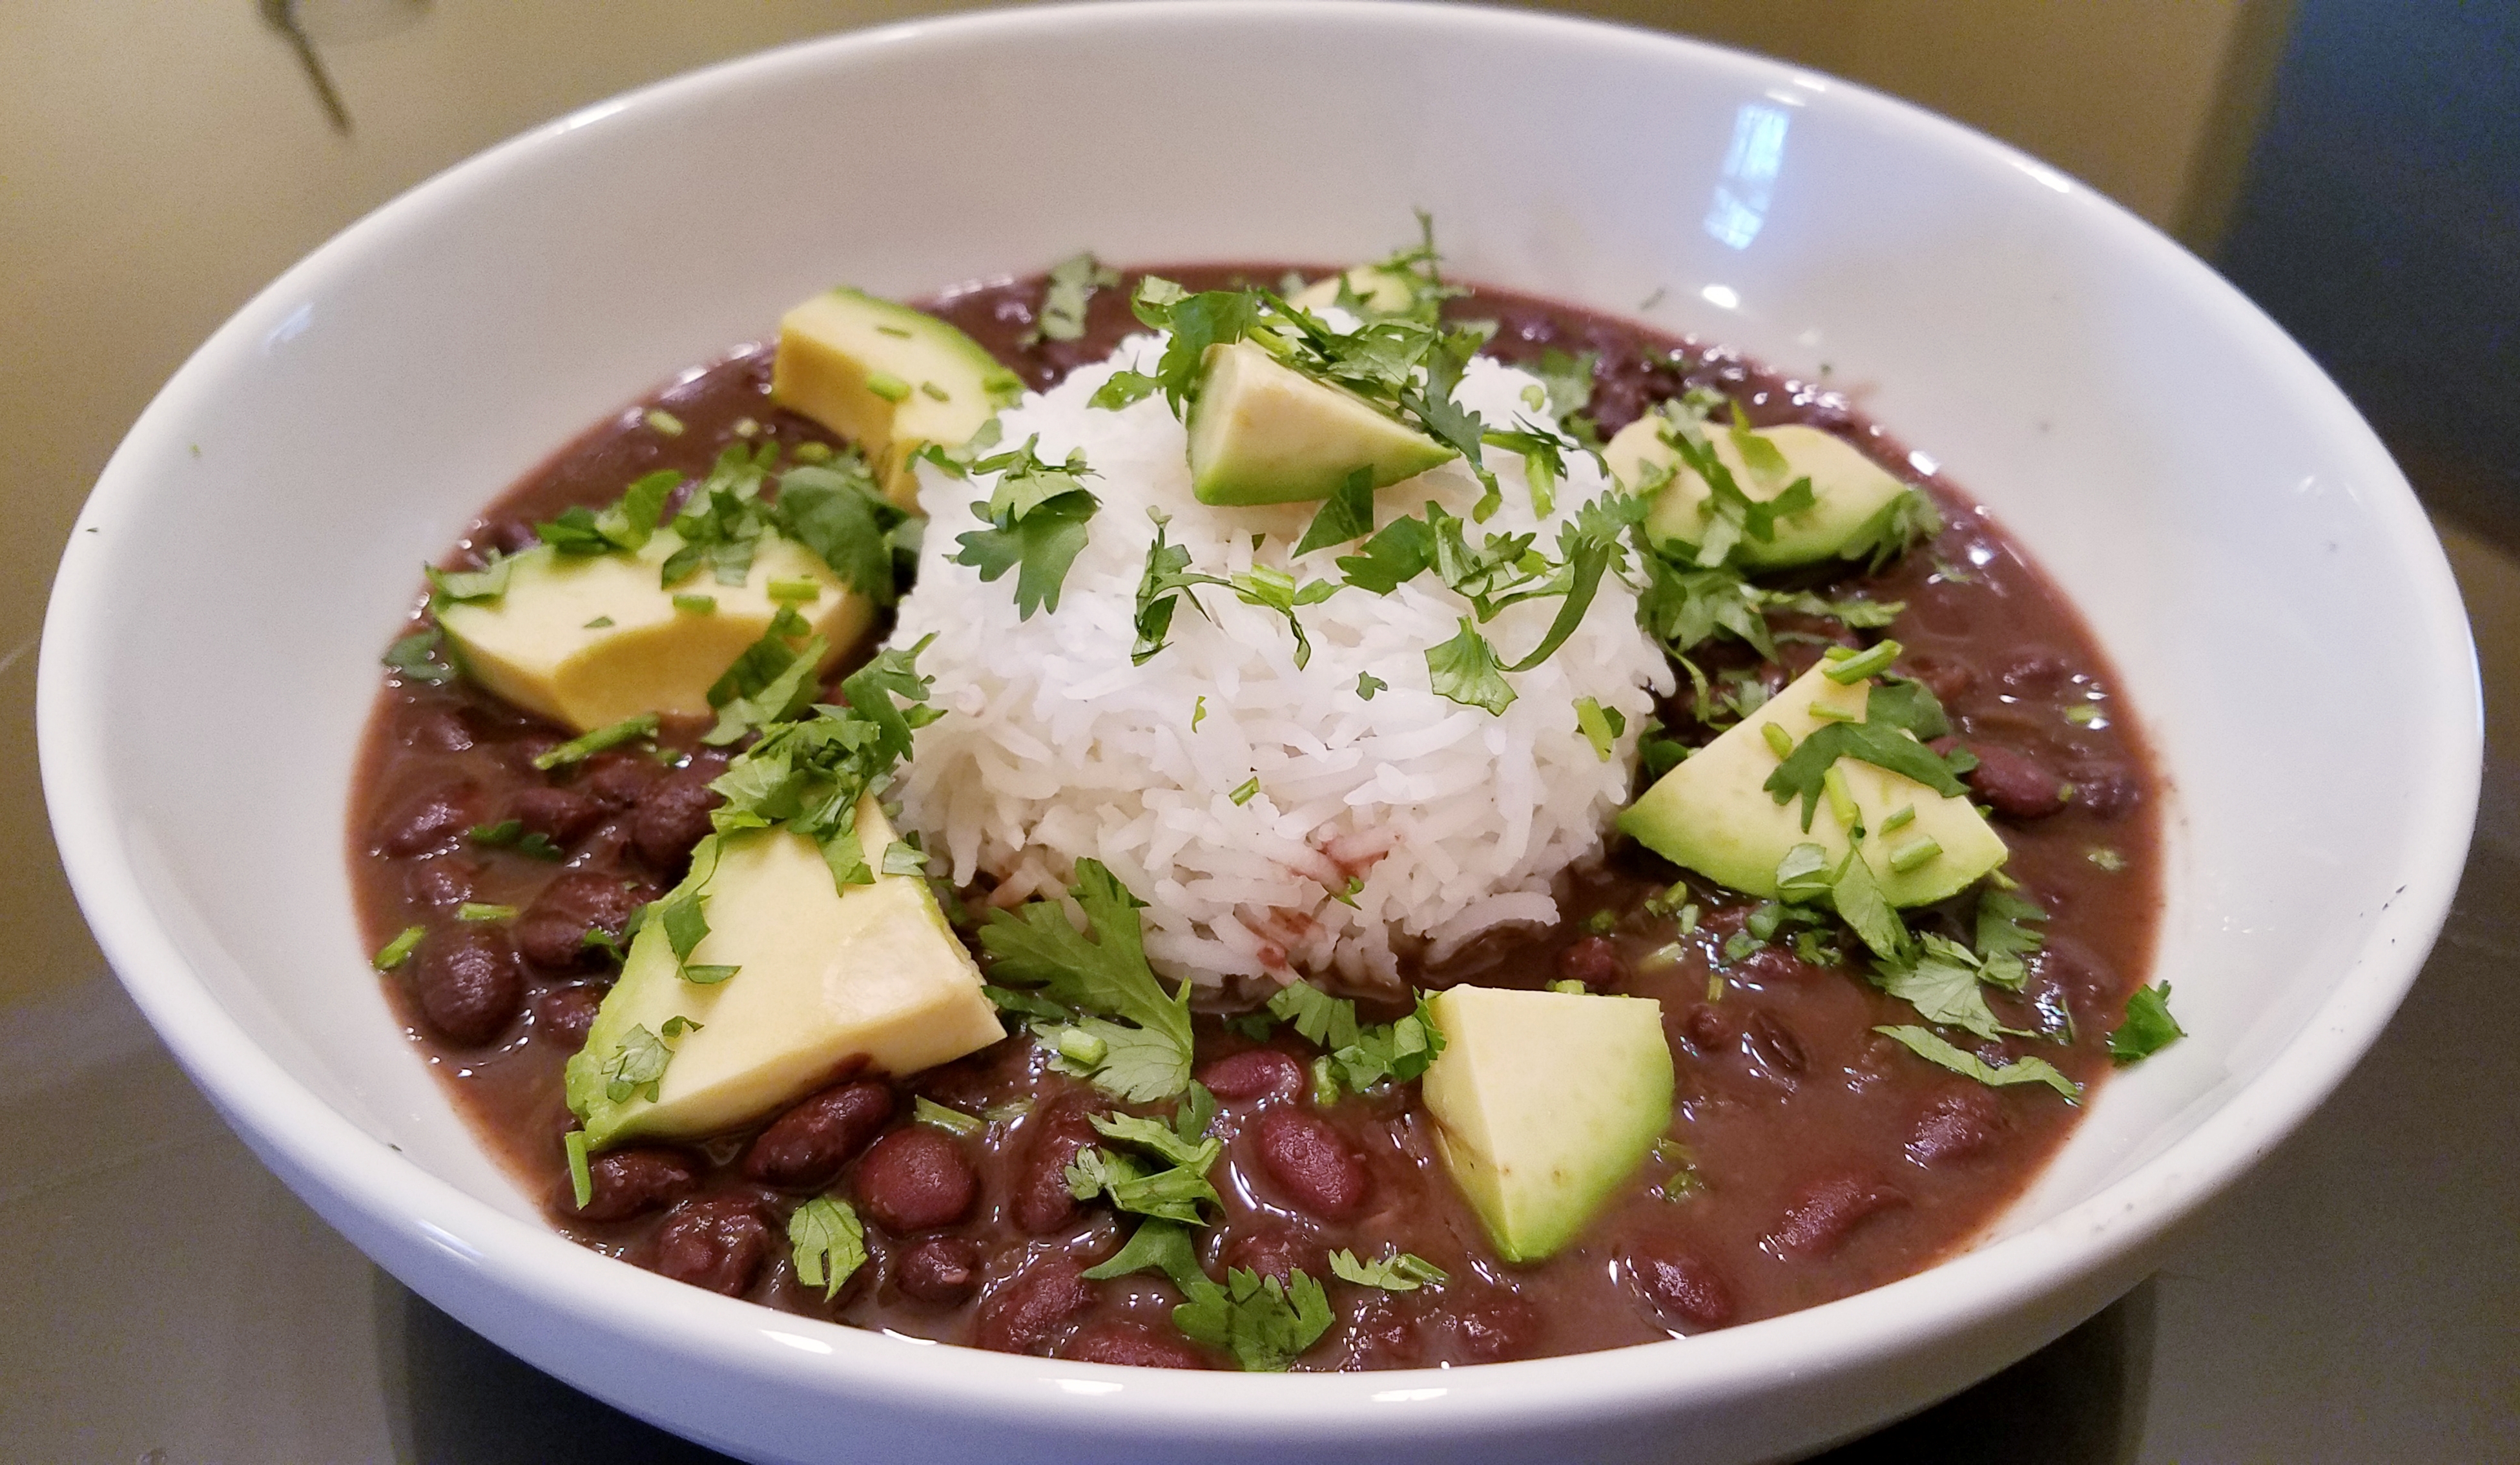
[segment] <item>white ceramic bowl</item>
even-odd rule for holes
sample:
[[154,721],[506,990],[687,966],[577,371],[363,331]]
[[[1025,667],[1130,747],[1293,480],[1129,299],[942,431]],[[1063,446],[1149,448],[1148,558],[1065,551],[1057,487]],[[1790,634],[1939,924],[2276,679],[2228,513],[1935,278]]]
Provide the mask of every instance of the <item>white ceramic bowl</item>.
[[[1814,1446],[1924,1403],[2044,1344],[2142,1276],[2168,1229],[2267,1151],[2325,1095],[2383,1026],[2439,927],[2463,856],[2478,783],[2480,710],[2466,627],[2444,560],[2399,472],[2340,394],[2272,324],[2176,246],[2064,176],[1957,126],[1829,78],[1676,39],[1523,14],[1441,7],[1220,4],[1097,6],[975,16],[846,35],[702,71],[572,115],[453,169],[347,230],[242,309],[174,378],[112,459],[66,551],[42,649],[39,731],[54,825],[79,897],[113,964],[171,1048],[258,1154],[332,1223],[409,1285],[496,1343],[643,1417],[756,1459],[1307,1460],[1747,1458]],[[1411,230],[1410,206],[1432,208],[1459,274],[1647,316],[1833,379],[1991,506],[2079,604],[2117,662],[2175,789],[2160,963],[2192,1037],[2108,1086],[2055,1165],[1980,1248],[1906,1282],[1703,1340],[1451,1372],[1274,1378],[1142,1372],[918,1345],[733,1303],[608,1260],[557,1238],[466,1131],[390,1019],[351,923],[341,830],[351,763],[385,641],[432,556],[475,508],[581,428],[837,278],[897,294],[1041,265],[1084,246],[1115,260],[1336,259],[1375,254]]]

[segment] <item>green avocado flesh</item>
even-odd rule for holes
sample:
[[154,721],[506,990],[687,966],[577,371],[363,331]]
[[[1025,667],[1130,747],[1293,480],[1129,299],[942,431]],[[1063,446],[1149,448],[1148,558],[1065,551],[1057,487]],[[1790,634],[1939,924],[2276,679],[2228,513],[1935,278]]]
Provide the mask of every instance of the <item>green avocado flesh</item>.
[[846,288],[837,288],[798,304],[783,317],[773,368],[772,400],[813,420],[861,448],[888,497],[905,509],[917,509],[911,455],[928,442],[954,448],[968,440],[1000,408],[1021,397],[1021,383],[981,346],[954,326],[919,311]]
[[[777,828],[705,840],[694,855],[693,873],[641,926],[621,974],[566,1070],[566,1098],[595,1149],[638,1138],[692,1139],[732,1129],[792,1103],[860,1060],[876,1072],[908,1075],[999,1041],[1005,1034],[976,967],[945,920],[923,876],[876,874],[872,884],[838,887],[818,846],[807,837]],[[734,976],[705,986],[684,979],[659,911],[697,888],[709,930],[687,958],[694,967],[735,967]],[[861,802],[856,827],[870,867],[878,870],[895,835],[872,798]],[[670,1050],[652,1099],[614,1081],[654,1043]]]
[[1313,380],[1281,363],[1259,345],[1239,342],[1209,348],[1188,423],[1188,455],[1195,497],[1203,504],[1244,506],[1326,499],[1361,468],[1369,470],[1376,489],[1411,478],[1456,456],[1454,451],[1386,415],[1354,394]]
[[1448,1169],[1507,1261],[1540,1261],[1574,1240],[1609,1194],[1633,1171],[1670,1125],[1676,1076],[1657,1000],[1648,998],[1458,986],[1432,996],[1429,1008],[1446,1046],[1422,1077],[1422,1094]]
[[[1799,480],[1809,478],[1817,497],[1810,509],[1778,519],[1771,540],[1742,539],[1732,555],[1750,569],[1778,569],[1815,563],[1838,555],[1852,545],[1868,549],[1874,525],[1911,489],[1839,437],[1802,424],[1754,431],[1785,460],[1785,473],[1759,473],[1748,466],[1730,434],[1718,428],[1706,432],[1707,443],[1746,496],[1762,501],[1776,498]],[[1709,488],[1662,437],[1672,427],[1660,414],[1649,413],[1619,431],[1603,448],[1603,462],[1620,483],[1632,489],[1669,473],[1648,510],[1644,528],[1654,540],[1667,544],[1694,547],[1704,535]]]
[[[1858,720],[1866,716],[1869,679],[1843,686],[1826,676],[1823,662],[1666,774],[1618,817],[1620,829],[1673,861],[1748,895],[1776,897],[1778,865],[1795,845],[1818,844],[1832,866],[1845,857],[1852,842],[1827,800],[1819,801],[1806,832],[1799,798],[1779,805],[1763,786],[1781,760],[1761,729],[1776,725],[1798,744],[1827,720]],[[1862,841],[1863,856],[1891,905],[1921,905],[1955,894],[2006,858],[2003,842],[1965,798],[1944,796],[1900,774],[1847,756],[1835,762],[1866,829],[1877,832]],[[1930,839],[1942,852],[1903,872],[1893,868],[1896,851],[1913,847],[1919,839]],[[1815,706],[1843,714],[1835,719],[1815,715]],[[1914,812],[1888,831],[1902,809]]]
[[513,557],[507,590],[495,601],[445,604],[435,612],[455,659],[472,680],[505,700],[584,732],[648,712],[699,717],[711,713],[706,692],[737,657],[765,634],[782,605],[768,594],[773,582],[810,582],[819,593],[798,607],[834,661],[866,631],[875,617],[871,601],[847,587],[813,551],[773,533],[760,539],[744,582],[684,585],[704,592],[711,605],[706,612],[676,605],[675,590],[660,585],[660,568],[684,541],[667,527],[633,554],[562,555],[544,544]]

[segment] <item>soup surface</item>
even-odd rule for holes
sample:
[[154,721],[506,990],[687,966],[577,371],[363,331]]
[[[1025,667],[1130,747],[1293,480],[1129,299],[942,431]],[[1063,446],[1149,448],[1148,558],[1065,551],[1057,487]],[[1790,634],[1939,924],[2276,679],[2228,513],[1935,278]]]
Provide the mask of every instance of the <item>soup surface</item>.
[[[531,760],[569,735],[464,682],[387,675],[363,750],[349,835],[363,926],[377,946],[417,926],[420,944],[384,978],[419,1052],[567,1235],[629,1262],[778,1308],[941,1341],[1111,1362],[1228,1368],[1235,1359],[1175,1327],[1179,1292],[1152,1271],[1097,1281],[1081,1274],[1117,1252],[1135,1219],[1074,1198],[1066,1174],[1111,1099],[1055,1069],[1027,1033],[915,1076],[848,1075],[766,1125],[686,1146],[640,1145],[596,1156],[591,1204],[573,1205],[562,1076],[615,971],[588,931],[611,932],[677,882],[708,820],[726,756],[669,718],[654,739],[545,774]],[[1194,1071],[1217,1100],[1216,1207],[1195,1235],[1205,1267],[1325,1281],[1333,1320],[1293,1368],[1353,1369],[1469,1363],[1594,1350],[1701,1332],[1819,1304],[1913,1272],[1967,1244],[2017,1195],[2071,1129],[2078,1109],[2048,1085],[1992,1086],[1926,1061],[1876,1030],[1919,1021],[1843,950],[1614,835],[1603,860],[1561,879],[1559,927],[1490,938],[1408,975],[1422,988],[1552,983],[1659,999],[1679,1083],[1669,1135],[1571,1245],[1539,1264],[1508,1265],[1448,1177],[1415,1081],[1318,1102],[1312,1069],[1322,1050],[1286,1025],[1235,1021],[1258,996],[1243,983],[1201,996]],[[1930,686],[1979,765],[1966,777],[2011,851],[2003,872],[2048,916],[2019,990],[1987,994],[2008,1037],[1959,1044],[1995,1064],[2042,1057],[2092,1094],[2153,948],[2160,872],[2154,774],[2103,656],[2071,609],[1986,515],[1833,390],[1781,377],[1724,349],[1542,299],[1479,289],[1448,304],[1453,317],[1496,321],[1490,355],[1534,364],[1549,350],[1598,353],[1589,413],[1603,435],[1693,388],[1723,392],[1760,426],[1804,423],[1838,434],[1939,504],[1945,527],[1877,573],[1847,566],[1779,582],[1897,604],[1898,670]],[[598,425],[486,508],[445,565],[534,543],[532,526],[663,468],[698,479],[729,442],[832,443],[830,434],[770,404],[768,347],[743,346]],[[926,303],[1040,389],[1136,331],[1125,289],[1096,292],[1076,340],[1033,340],[1045,284],[1038,278],[964,289]],[[1750,703],[1856,636],[1836,621],[1782,613],[1774,662],[1732,642],[1697,658],[1717,696]],[[834,1297],[800,1284],[785,1229],[797,1205],[826,1190],[864,1212],[867,1259]],[[1330,1253],[1372,1260],[1397,1251],[1443,1278],[1402,1290],[1333,1276]],[[1714,736],[1686,676],[1659,715],[1684,745]],[[1916,931],[1973,939],[1973,895],[1908,914]],[[1281,266],[1159,270],[1195,288],[1279,279]],[[1408,1009],[1365,997],[1362,1016],[1388,1021]]]

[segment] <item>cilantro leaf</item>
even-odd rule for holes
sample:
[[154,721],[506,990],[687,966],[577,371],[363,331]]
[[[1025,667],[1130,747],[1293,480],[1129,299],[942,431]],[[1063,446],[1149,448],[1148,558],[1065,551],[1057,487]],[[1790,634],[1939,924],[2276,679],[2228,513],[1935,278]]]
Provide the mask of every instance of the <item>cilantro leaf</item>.
[[459,674],[453,665],[436,659],[443,641],[441,630],[432,625],[396,639],[382,656],[382,664],[403,681],[441,685],[454,680]]
[[2049,919],[2047,912],[2033,901],[2005,890],[1988,888],[1979,896],[1975,924],[1975,944],[1981,960],[1983,979],[2018,992],[2028,978],[2024,958],[2042,949],[2045,934],[2036,928]]
[[2171,985],[2165,982],[2155,986],[2140,987],[2129,998],[2123,1023],[2108,1035],[2107,1044],[2112,1061],[2120,1067],[2135,1064],[2186,1035],[2168,1010]]
[[1573,355],[1553,345],[1544,348],[1536,364],[1524,368],[1541,381],[1545,392],[1547,408],[1563,429],[1571,418],[1585,412],[1591,402],[1599,355],[1592,350]]
[[1117,1254],[1081,1274],[1089,1280],[1107,1280],[1146,1271],[1159,1271],[1187,1295],[1195,1289],[1216,1287],[1199,1267],[1189,1230],[1183,1224],[1157,1219],[1143,1220]]
[[1075,930],[1059,900],[1032,900],[1012,911],[992,910],[978,938],[993,960],[992,977],[1001,984],[1040,988],[1043,995],[1073,1010],[1109,1021],[1092,1030],[1112,1044],[1112,1052],[1094,1076],[1096,1081],[1133,1101],[1149,1102],[1181,1093],[1188,1087],[1192,1039],[1187,982],[1168,997],[1146,961],[1139,911],[1144,906],[1099,860],[1079,859],[1072,894],[1087,916],[1092,938]]
[[426,573],[437,601],[457,603],[492,603],[503,597],[514,570],[514,561],[494,550],[486,558],[481,568],[474,571],[441,571],[433,567],[426,567]]
[[1391,1292],[1414,1291],[1424,1285],[1442,1285],[1449,1275],[1425,1259],[1391,1248],[1379,1261],[1361,1262],[1351,1251],[1343,1250],[1331,1254],[1328,1259],[1333,1274],[1347,1281]]
[[1131,406],[1161,389],[1162,383],[1156,378],[1131,370],[1121,370],[1115,372],[1089,399],[1089,407],[1109,410],[1119,410]]
[[860,455],[853,450],[821,465],[800,465],[784,473],[770,513],[780,531],[815,554],[847,585],[880,605],[892,604],[897,594],[896,555],[898,533],[912,516],[883,497]]
[[[1097,1147],[1080,1150],[1064,1170],[1071,1194],[1082,1202],[1105,1195],[1117,1211],[1193,1225],[1202,1223],[1201,1206],[1222,1206],[1222,1201],[1200,1168],[1178,1167],[1151,1168],[1126,1155]],[[1222,1141],[1208,1141],[1221,1154]]]
[[960,550],[949,559],[978,570],[983,582],[993,582],[1020,565],[1014,593],[1020,618],[1028,619],[1036,610],[1057,611],[1063,578],[1087,541],[1086,525],[1101,506],[1099,498],[1080,484],[1082,479],[1093,475],[1079,452],[1055,468],[1037,457],[1037,436],[1018,449],[972,463],[970,472],[999,474],[991,498],[970,508],[989,527],[958,535]]
[[2002,1066],[1991,1065],[1973,1054],[1958,1048],[1921,1027],[1877,1027],[1872,1030],[1894,1039],[1927,1061],[1994,1087],[2038,1081],[2051,1087],[2070,1102],[2077,1100],[2082,1089],[2045,1059],[2033,1057],[2022,1058]]
[[1065,342],[1079,340],[1085,332],[1086,314],[1092,297],[1098,290],[1118,285],[1120,278],[1117,272],[1102,265],[1091,252],[1081,252],[1057,263],[1049,270],[1042,302],[1034,326],[1020,341],[1028,348],[1045,340]]
[[1896,958],[1877,959],[1874,980],[1889,994],[1912,1003],[1928,1023],[1962,1029],[1983,1039],[1994,1040],[2009,1031],[1998,1023],[1982,991],[1978,962],[1967,949],[1945,938],[1926,934],[1915,948]]
[[1457,637],[1424,652],[1432,692],[1465,706],[1477,707],[1493,714],[1501,713],[1515,700],[1517,695],[1502,676],[1502,667],[1493,645],[1476,630],[1469,617],[1462,617]]
[[1424,571],[1434,560],[1434,537],[1425,520],[1403,516],[1372,534],[1355,555],[1339,557],[1335,563],[1349,584],[1384,596]]
[[1244,1371],[1282,1371],[1327,1332],[1333,1318],[1321,1284],[1300,1269],[1292,1271],[1289,1284],[1236,1267],[1222,1286],[1213,1282],[1191,1289],[1191,1299],[1174,1309],[1175,1325],[1192,1340],[1230,1351]]
[[819,666],[829,648],[825,637],[808,634],[810,624],[790,606],[782,605],[761,637],[745,649],[707,691],[707,700],[719,712],[718,722],[700,740],[711,746],[725,746],[757,729],[794,717],[812,704],[819,689]]
[[1373,491],[1372,468],[1360,467],[1324,502],[1292,552],[1298,556],[1323,548],[1348,543],[1373,532]]
[[1364,1091],[1385,1081],[1407,1082],[1419,1077],[1443,1050],[1446,1042],[1421,992],[1412,1013],[1388,1024],[1365,1025],[1359,1022],[1354,1001],[1333,996],[1299,979],[1271,995],[1266,1011],[1293,1025],[1299,1034],[1325,1049],[1325,1058],[1351,1090]]
[[804,1288],[822,1287],[827,1302],[835,1297],[841,1285],[868,1259],[861,1221],[850,1204],[826,1196],[816,1196],[797,1208],[788,1220],[787,1231],[797,1280]]
[[[1175,610],[1182,592],[1195,585],[1226,585],[1228,581],[1190,571],[1191,553],[1187,546],[1171,545],[1167,539],[1168,517],[1149,511],[1155,526],[1135,602],[1135,640],[1131,655],[1133,664],[1142,665],[1166,647]],[[1193,609],[1200,609],[1195,597],[1191,598]],[[1193,729],[1200,714],[1193,712]]]
[[657,1035],[643,1025],[635,1025],[624,1035],[606,1076],[608,1100],[619,1104],[642,1092],[651,1103],[657,1099],[660,1082],[674,1053]]
[[652,712],[639,714],[596,729],[545,751],[530,759],[534,769],[545,771],[582,761],[595,754],[625,743],[653,736],[660,726],[657,714]]

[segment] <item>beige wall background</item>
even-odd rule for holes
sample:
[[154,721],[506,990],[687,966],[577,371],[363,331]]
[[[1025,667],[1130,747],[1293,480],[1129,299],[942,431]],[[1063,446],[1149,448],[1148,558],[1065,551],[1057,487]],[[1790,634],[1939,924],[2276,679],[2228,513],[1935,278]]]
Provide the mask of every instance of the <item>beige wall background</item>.
[[[80,501],[125,427],[196,343],[268,279],[359,215],[443,167],[515,132],[630,86],[784,41],[959,6],[889,0],[304,0],[294,7],[356,127],[345,137],[331,128],[292,48],[264,17],[280,0],[0,0],[0,441],[6,441],[6,534],[0,538],[0,1007],[92,974],[99,963],[57,868],[40,799],[33,735],[34,652],[54,564]],[[1604,0],[1566,8],[1737,44],[1884,88],[1985,129],[2081,177],[2195,247],[2210,247],[2230,202],[2279,50],[2290,0]]]

